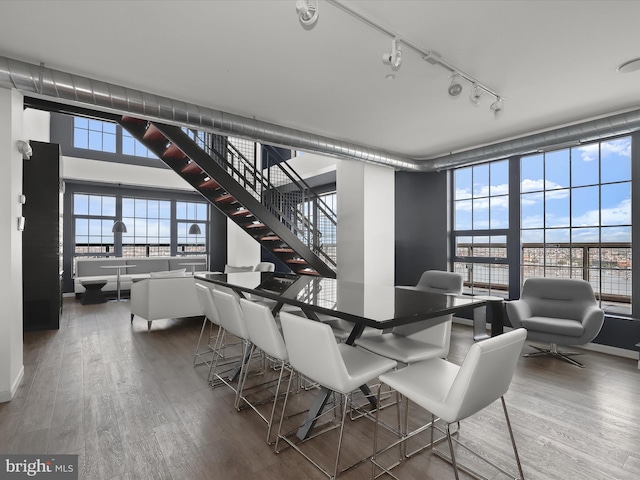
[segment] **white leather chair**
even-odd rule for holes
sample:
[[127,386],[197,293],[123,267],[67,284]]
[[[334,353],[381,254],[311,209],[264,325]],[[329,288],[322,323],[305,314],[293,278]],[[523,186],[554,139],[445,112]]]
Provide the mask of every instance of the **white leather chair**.
[[280,392],[280,388],[285,370],[291,372],[288,362],[288,352],[281,331],[269,308],[265,305],[241,298],[240,304],[251,343],[262,351],[267,357],[276,361],[279,374],[269,418],[265,416],[252,404],[244,397],[244,388],[249,369],[245,368],[240,383],[240,400],[245,402],[268,424],[267,437],[267,443],[271,445],[271,434],[275,410]]
[[275,270],[275,264],[271,262],[260,262],[255,266],[254,271],[259,272],[274,272]]
[[[205,316],[198,341],[196,346],[193,363],[196,366],[204,364],[208,366],[212,365],[213,360],[218,348],[218,341],[221,333],[220,324],[218,313],[213,300],[212,292],[212,288],[196,281],[195,286],[198,299]],[[200,352],[200,345],[208,323],[209,331],[206,349]],[[206,355],[210,355],[209,359],[203,359]],[[216,333],[214,334],[214,327]]]
[[[404,364],[410,364],[432,358],[445,358],[449,353],[452,315],[445,315],[446,319],[441,323],[432,327],[425,327],[423,322],[393,328],[391,332],[385,333],[379,336],[362,337],[356,341],[357,345],[377,354],[393,359]],[[462,293],[463,278],[459,273],[431,270],[423,273],[416,287],[401,287],[435,293],[458,294]]]
[[[519,473],[520,480],[524,477],[508,414],[504,397],[510,386],[517,362],[526,338],[526,330],[521,328],[498,336],[475,343],[470,348],[461,366],[436,358],[428,360],[391,372],[380,375],[379,393],[384,383],[412,402],[432,414],[431,429],[436,428],[434,416],[445,422],[445,434],[449,447],[455,478],[458,479],[458,468],[452,442],[461,443],[451,435],[450,424],[458,422],[480,411],[498,399],[501,399],[506,422]],[[375,476],[377,467],[388,473],[389,469],[378,462],[377,434],[379,421],[379,412],[377,412],[372,461]],[[384,449],[385,451],[405,441],[424,429],[420,428],[411,432],[406,432],[398,441]],[[492,464],[497,469],[511,478],[515,478],[500,467]],[[430,445],[434,453],[439,453],[433,448],[433,440]]]
[[[342,415],[335,463],[330,470],[325,469],[300,448],[300,446],[288,437],[294,432],[283,433],[282,428],[291,389],[291,376],[284,404],[276,442],[276,452],[278,452],[279,440],[285,441],[329,477],[333,479],[338,475],[341,445],[350,394],[361,386],[377,378],[380,374],[395,368],[396,362],[344,343],[338,344],[329,325],[285,312],[281,312],[280,316],[284,337],[292,368],[312,381],[342,396]],[[341,471],[349,469],[352,465]]]
[[210,370],[209,381],[212,382],[212,376],[232,389],[236,394],[234,405],[236,409],[239,402],[239,389],[232,385],[232,382],[242,376],[242,369],[248,362],[248,355],[251,347],[248,332],[240,306],[238,297],[222,291],[217,288],[212,291],[213,300],[219,315],[220,325],[224,330],[224,336],[232,335],[240,339],[241,351],[234,366],[232,365],[231,370],[227,369],[222,371],[218,371],[220,355],[215,357]]
[[533,346],[538,352],[524,354],[524,356],[551,355],[583,368],[583,364],[571,358],[579,352],[560,352],[557,345],[583,345],[592,341],[601,330],[604,320],[604,311],[598,307],[592,287],[589,283],[581,279],[545,278],[529,278],[524,282],[520,300],[507,302],[506,308],[509,319],[514,328],[525,327],[528,333],[528,339],[551,344],[549,349]]
[[195,290],[194,276],[180,276],[178,277],[161,277],[144,279],[133,283],[131,289],[130,305],[131,309],[131,324],[136,315],[148,321],[148,330],[151,329],[152,321],[167,318],[179,318],[204,315]]
[[232,266],[227,264],[224,269],[224,273],[226,274],[231,273],[235,273],[250,272],[254,271],[254,267],[252,266]]

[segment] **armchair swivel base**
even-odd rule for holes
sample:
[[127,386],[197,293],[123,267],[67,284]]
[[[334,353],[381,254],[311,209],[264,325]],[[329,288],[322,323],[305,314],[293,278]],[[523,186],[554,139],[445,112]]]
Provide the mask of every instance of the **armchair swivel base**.
[[537,350],[537,352],[534,352],[523,354],[523,357],[528,357],[544,355],[549,355],[561,359],[581,368],[584,368],[584,365],[571,357],[577,355],[582,355],[582,352],[576,352],[558,351],[558,345],[554,343],[551,343],[549,348],[544,348],[533,345],[528,345]]

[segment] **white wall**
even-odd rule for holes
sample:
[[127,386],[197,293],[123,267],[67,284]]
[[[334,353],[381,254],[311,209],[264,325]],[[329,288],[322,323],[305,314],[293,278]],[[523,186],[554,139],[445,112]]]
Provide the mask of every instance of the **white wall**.
[[99,161],[63,156],[63,177],[67,180],[88,181],[117,184],[194,191],[193,187],[179,176],[173,170],[110,162]]
[[300,154],[288,161],[288,164],[304,179],[330,172],[336,170],[337,164],[340,160],[338,158],[321,155],[322,154],[308,153],[305,152]]
[[22,185],[22,155],[17,151],[16,144],[17,140],[28,140],[23,135],[23,96],[15,90],[0,88],[0,159],[2,159],[2,173],[0,177],[0,222],[3,226],[0,230],[0,303],[2,310],[0,317],[0,402],[9,401],[14,395],[24,375],[23,354],[22,271],[22,232],[17,230],[17,219],[22,213],[22,207],[18,200]]
[[45,111],[28,108],[24,110],[23,117],[23,134],[25,138],[42,142],[50,142],[50,113]]

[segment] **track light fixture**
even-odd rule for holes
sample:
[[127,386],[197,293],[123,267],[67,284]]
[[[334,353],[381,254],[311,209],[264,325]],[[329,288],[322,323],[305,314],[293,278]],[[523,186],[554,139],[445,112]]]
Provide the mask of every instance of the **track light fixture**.
[[[440,67],[448,72],[451,77],[451,83],[448,88],[448,92],[451,97],[456,98],[462,93],[463,87],[461,79],[473,85],[473,90],[469,98],[474,105],[478,105],[482,96],[487,95],[496,99],[490,108],[496,117],[503,112],[505,99],[487,85],[447,61],[439,54],[432,50],[428,50],[403,35],[402,40],[403,47],[416,53],[424,60],[431,65]],[[325,0],[325,1],[355,18],[367,26],[387,36],[392,38],[392,52],[383,54],[383,62],[392,66],[393,71],[397,69],[402,61],[399,42],[399,33],[382,24],[375,19],[350,5],[357,2],[346,2],[342,0]],[[307,14],[305,8],[311,1],[298,0],[297,4],[298,12],[301,16],[301,22],[305,23],[302,16]],[[636,69],[635,64],[631,63],[630,65],[624,64],[619,67],[619,71],[632,71]],[[317,15],[317,7],[314,15]],[[388,75],[387,78],[393,78]]]
[[496,97],[496,101],[490,105],[490,108],[496,118],[502,114],[504,110],[504,99],[501,97]]
[[462,85],[459,83],[458,79],[459,75],[455,72],[451,77],[451,83],[448,88],[448,94],[452,97],[458,97],[462,91],[463,89]]
[[296,10],[298,14],[300,22],[307,27],[312,27],[317,22],[318,18],[318,9],[317,0],[296,0]]
[[394,69],[396,69],[400,67],[402,60],[402,53],[398,38],[394,37],[392,40],[392,44],[391,53],[383,53],[383,63],[389,65]]
[[484,93],[484,90],[483,90],[479,87],[477,83],[475,83],[474,82],[472,91],[469,97],[470,101],[473,105],[478,106],[480,102],[480,100]]

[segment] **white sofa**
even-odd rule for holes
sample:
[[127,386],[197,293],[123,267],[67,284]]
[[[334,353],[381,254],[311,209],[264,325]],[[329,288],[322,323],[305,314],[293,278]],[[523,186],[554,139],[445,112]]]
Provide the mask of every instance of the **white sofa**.
[[107,280],[107,284],[101,289],[105,292],[116,292],[116,269],[105,269],[100,267],[111,265],[136,265],[129,268],[123,269],[121,273],[121,290],[126,291],[130,290],[133,279],[147,278],[151,272],[162,272],[186,269],[186,272],[191,272],[192,266],[183,265],[188,263],[202,262],[202,266],[195,266],[195,271],[206,271],[207,256],[182,256],[178,257],[132,257],[86,258],[78,257],[75,261],[74,293],[78,294],[83,293],[85,289],[81,282],[87,280]]
[[190,275],[184,276],[171,276],[146,278],[132,283],[131,288],[130,304],[131,308],[131,323],[136,315],[148,321],[148,330],[150,330],[153,320],[169,318],[179,318],[203,315],[202,307],[197,297],[194,277]]

